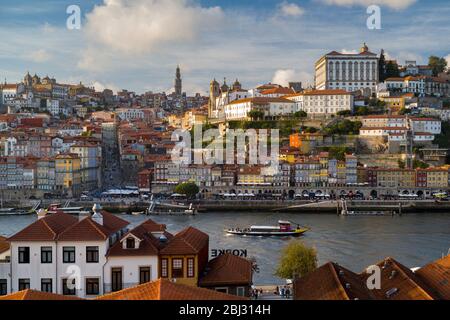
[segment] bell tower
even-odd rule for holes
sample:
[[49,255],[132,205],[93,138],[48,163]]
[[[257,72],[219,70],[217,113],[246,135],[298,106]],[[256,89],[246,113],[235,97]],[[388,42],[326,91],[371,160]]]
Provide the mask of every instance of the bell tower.
[[216,98],[219,97],[220,93],[220,84],[214,79],[210,84],[210,92],[208,108],[208,117],[213,119],[214,113],[216,110]]
[[182,95],[182,84],[181,71],[179,66],[178,65],[176,70],[175,87],[175,94],[179,97],[183,96]]

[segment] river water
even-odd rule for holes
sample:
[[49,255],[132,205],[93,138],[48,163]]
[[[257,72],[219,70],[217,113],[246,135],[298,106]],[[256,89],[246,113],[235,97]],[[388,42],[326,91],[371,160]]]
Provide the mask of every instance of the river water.
[[[356,272],[360,272],[366,267],[382,260],[386,257],[392,257],[409,267],[419,267],[438,258],[447,253],[450,248],[450,214],[432,213],[411,214],[393,217],[387,216],[359,216],[347,217],[320,214],[312,215],[269,213],[234,213],[205,213],[194,217],[178,216],[154,216],[150,218],[157,222],[166,224],[169,232],[175,233],[188,226],[196,227],[210,235],[210,250],[217,249],[230,249],[247,250],[249,257],[255,257],[261,271],[255,275],[254,280],[256,285],[276,284],[283,283],[273,274],[283,248],[291,239],[242,237],[226,235],[223,230],[229,227],[246,227],[252,225],[276,225],[279,219],[288,220],[310,227],[311,231],[301,238],[307,244],[316,248],[318,253],[319,264],[334,261]],[[35,220],[35,216],[17,216],[15,217],[0,217],[0,235],[10,236]],[[133,227],[144,221],[148,216],[120,216],[129,221]]]

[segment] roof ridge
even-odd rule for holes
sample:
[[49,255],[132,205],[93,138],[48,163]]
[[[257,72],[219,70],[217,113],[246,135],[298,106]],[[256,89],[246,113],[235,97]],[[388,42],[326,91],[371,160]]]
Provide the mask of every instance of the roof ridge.
[[343,287],[341,282],[336,271],[335,263],[331,262],[328,263],[328,264],[332,272],[332,274],[335,280],[338,284],[339,291],[343,292],[345,296],[349,301],[350,299],[350,297],[349,297],[347,292],[344,287]]
[[53,238],[55,239],[57,235],[48,224],[46,221],[46,219],[41,219],[41,221],[44,225],[45,226],[47,227],[54,236]]
[[95,222],[94,222],[90,217],[85,220],[88,220],[91,225],[100,233],[106,238],[108,238],[108,234],[107,236],[99,227],[98,229],[98,224]]
[[[400,271],[407,279],[407,281],[414,284],[424,293],[430,298],[434,300],[435,298],[416,281],[411,278],[403,269],[403,265],[396,261],[395,259],[388,257],[387,260],[390,260]],[[413,272],[412,274],[415,276],[415,275]]]

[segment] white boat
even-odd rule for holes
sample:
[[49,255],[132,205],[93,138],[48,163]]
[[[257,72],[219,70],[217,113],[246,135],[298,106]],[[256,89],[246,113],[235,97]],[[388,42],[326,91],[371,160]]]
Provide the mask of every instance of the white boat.
[[288,221],[279,221],[279,226],[252,226],[248,228],[232,228],[225,230],[225,232],[232,235],[251,236],[268,236],[266,237],[275,236],[283,237],[292,236],[300,236],[309,231],[309,228],[298,226],[294,228],[292,223]]

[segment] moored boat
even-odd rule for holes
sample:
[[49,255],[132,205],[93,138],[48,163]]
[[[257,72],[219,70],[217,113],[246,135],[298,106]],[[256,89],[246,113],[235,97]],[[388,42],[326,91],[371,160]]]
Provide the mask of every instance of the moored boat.
[[298,225],[295,228],[295,225],[288,221],[279,221],[279,226],[252,226],[248,228],[232,228],[225,230],[226,233],[231,235],[252,236],[265,236],[269,237],[274,236],[284,237],[293,236],[300,236],[309,231],[309,228]]

